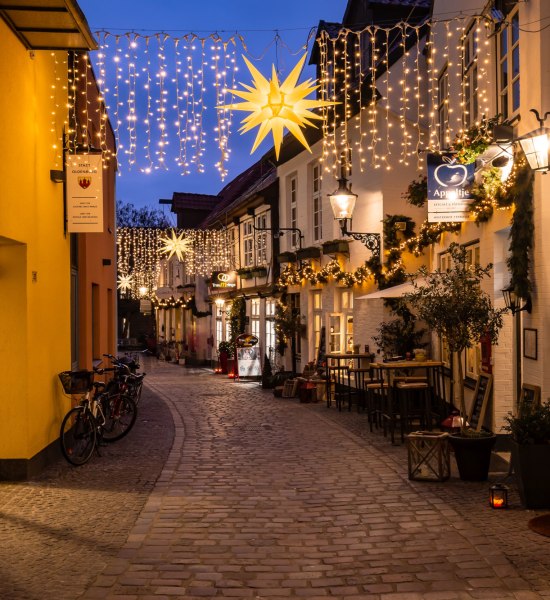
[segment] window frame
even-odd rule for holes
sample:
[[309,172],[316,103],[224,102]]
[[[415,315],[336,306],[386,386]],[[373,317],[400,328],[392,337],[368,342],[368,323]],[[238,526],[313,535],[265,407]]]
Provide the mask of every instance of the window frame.
[[[519,5],[507,16],[508,26],[502,28],[497,37],[497,92],[499,113],[506,119],[510,119],[516,116],[519,111],[521,102],[520,74],[520,41],[519,18]],[[514,99],[517,88],[517,103]],[[506,82],[502,81],[506,73]],[[517,65],[517,73],[514,72]]]

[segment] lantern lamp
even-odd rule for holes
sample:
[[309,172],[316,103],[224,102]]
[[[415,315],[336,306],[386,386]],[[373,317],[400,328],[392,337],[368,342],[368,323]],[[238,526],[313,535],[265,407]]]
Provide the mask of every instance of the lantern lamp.
[[549,169],[549,149],[550,151],[549,137],[550,129],[543,126],[550,112],[546,112],[542,118],[536,109],[530,109],[530,112],[533,112],[539,122],[540,128],[530,133],[519,139],[520,144],[530,166],[532,170],[539,171],[546,173]]
[[508,507],[508,487],[502,484],[496,484],[490,487],[490,496],[489,500],[490,506],[494,509],[504,509]]
[[358,195],[352,192],[348,184],[346,177],[342,174],[338,181],[338,188],[333,193],[328,195],[335,220],[339,221],[342,235],[351,237],[356,240],[360,241],[372,252],[373,256],[380,258],[381,235],[377,233],[365,233],[353,232],[348,230],[348,221],[351,222],[355,205]]
[[520,306],[521,302],[521,298],[517,294],[513,285],[510,286],[502,290],[506,308],[511,311],[512,315],[525,310],[530,313],[532,309],[532,302],[530,297],[527,298],[524,305]]
[[145,297],[147,295],[148,291],[148,290],[147,286],[140,286],[139,289],[139,294],[141,297]]

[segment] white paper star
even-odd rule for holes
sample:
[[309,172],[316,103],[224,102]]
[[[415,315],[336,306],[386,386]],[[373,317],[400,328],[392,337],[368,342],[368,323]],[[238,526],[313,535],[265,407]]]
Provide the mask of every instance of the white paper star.
[[121,274],[118,276],[118,280],[117,289],[124,291],[129,291],[131,288],[133,282],[132,279],[132,275],[130,274]]
[[161,248],[161,253],[168,254],[168,260],[175,254],[177,258],[181,263],[184,259],[184,255],[192,248],[192,240],[184,238],[184,232],[182,231],[178,236],[175,230],[171,229],[171,237],[159,238],[159,241],[163,243],[165,247]]

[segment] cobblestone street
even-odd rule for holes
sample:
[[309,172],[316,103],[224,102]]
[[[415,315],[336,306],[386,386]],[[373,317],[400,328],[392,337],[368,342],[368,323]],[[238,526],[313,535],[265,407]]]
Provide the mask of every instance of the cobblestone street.
[[[509,511],[492,511],[486,502],[490,483],[463,483],[455,476],[441,484],[408,481],[406,448],[392,445],[379,433],[369,433],[365,415],[327,409],[325,404],[301,404],[295,399],[279,399],[255,384],[236,383],[205,371],[152,361],[146,365],[148,389],[144,395],[136,427],[126,439],[105,448],[85,466],[78,469],[60,461],[33,482],[0,484],[0,569],[0,598],[19,600],[134,598],[328,598],[401,600],[486,598],[528,600],[550,596],[550,539],[531,533],[526,522],[537,513],[521,509],[514,493]],[[491,482],[502,480],[507,473],[491,473]]]

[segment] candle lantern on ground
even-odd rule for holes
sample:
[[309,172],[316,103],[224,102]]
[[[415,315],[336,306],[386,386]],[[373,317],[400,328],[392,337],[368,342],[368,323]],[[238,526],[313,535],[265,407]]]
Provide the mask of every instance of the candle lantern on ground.
[[507,486],[500,484],[496,484],[490,487],[490,506],[494,509],[504,509],[508,507],[508,490]]

